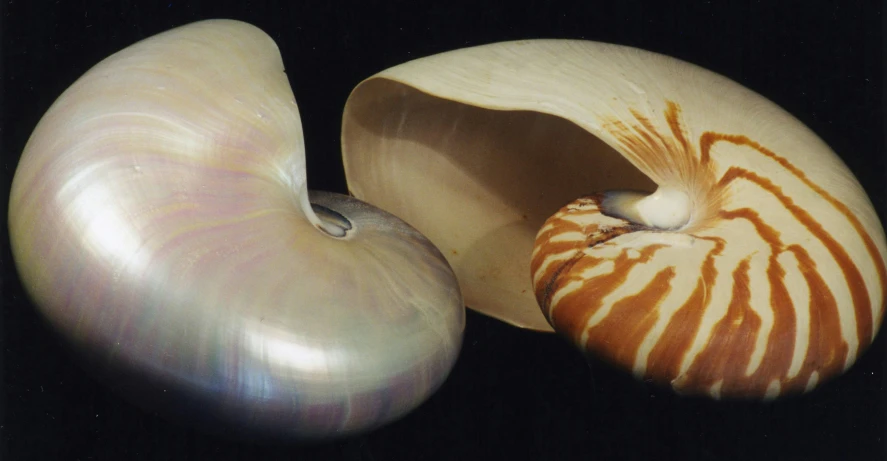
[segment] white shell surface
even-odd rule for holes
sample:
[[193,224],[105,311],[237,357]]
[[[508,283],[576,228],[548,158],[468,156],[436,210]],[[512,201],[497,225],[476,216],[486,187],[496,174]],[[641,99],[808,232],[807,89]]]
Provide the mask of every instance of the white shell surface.
[[[275,43],[256,27],[233,21],[206,21],[175,29],[133,45],[98,64],[75,83],[52,106],[33,133],[16,172],[10,202],[9,223],[15,261],[28,292],[49,322],[102,369],[134,390],[123,392],[144,406],[221,427],[283,437],[328,437],[369,429],[398,418],[422,402],[443,382],[459,353],[465,312],[455,276],[436,248],[412,228],[391,215],[345,196],[312,192],[311,201],[320,213],[312,211],[306,187],[304,146],[298,111]],[[325,220],[344,231],[339,239],[319,230]]]
[[[724,77],[676,59],[628,47],[572,40],[534,40],[486,45],[423,58],[384,71],[358,86],[348,101],[343,124],[343,153],[350,190],[358,197],[402,217],[438,244],[457,272],[468,306],[519,326],[543,330],[550,324],[585,350],[616,362],[640,376],[661,380],[682,391],[720,395],[774,396],[783,392],[808,389],[846,369],[871,342],[883,321],[886,247],[882,226],[862,188],[837,156],[809,129],[770,101]],[[669,192],[671,199],[657,209],[654,194],[621,213],[624,218],[636,215],[636,222],[606,215],[596,198],[563,205],[583,195],[618,189]],[[574,272],[567,266],[580,257],[589,263]]]

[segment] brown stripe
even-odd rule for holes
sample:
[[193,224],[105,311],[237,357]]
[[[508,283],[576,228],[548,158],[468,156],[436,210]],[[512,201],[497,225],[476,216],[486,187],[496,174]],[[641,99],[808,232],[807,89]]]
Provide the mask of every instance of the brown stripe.
[[761,363],[752,376],[746,378],[747,386],[764,391],[772,380],[777,379],[782,383],[790,367],[794,353],[796,333],[796,318],[793,303],[784,282],[785,271],[778,263],[777,259],[778,253],[772,253],[769,259],[767,274],[771,287],[770,304],[773,309],[774,319],[773,325],[767,340],[767,345]]
[[723,188],[737,178],[745,179],[768,191],[779,200],[788,211],[812,234],[826,247],[841,269],[851,295],[856,316],[857,335],[859,340],[858,354],[872,341],[873,323],[870,299],[863,279],[858,269],[841,244],[823,229],[821,225],[806,211],[795,204],[792,199],[783,193],[781,188],[777,186],[768,179],[747,170],[737,167],[731,167],[724,175],[717,186]]
[[[637,128],[630,128],[625,124],[618,120],[608,121],[603,128],[613,134],[632,156],[635,160],[643,164],[648,171],[653,171],[659,173],[667,171],[668,164],[661,161],[663,156],[661,154],[664,147],[665,152],[672,153],[668,146],[656,146],[651,135]],[[649,121],[644,117],[632,111],[632,113],[642,125],[649,125]]]
[[[624,283],[630,272],[636,265],[648,262],[658,250],[667,247],[664,245],[652,245],[640,250],[640,256],[636,258],[629,258],[625,250],[613,261],[615,265],[612,272],[586,281],[582,288],[565,295],[561,298],[550,315],[549,319],[555,329],[565,334],[580,346],[585,346],[579,343],[582,334],[586,328],[589,320],[602,306],[602,300]],[[575,264],[572,271],[561,275],[554,289],[556,291],[571,281],[582,280],[578,275],[593,267],[610,260],[586,256]]]
[[849,347],[841,332],[839,313],[836,300],[817,270],[815,262],[803,248],[797,245],[792,245],[787,249],[795,255],[801,268],[810,268],[801,271],[810,289],[810,300],[808,308],[810,313],[809,327],[810,331],[808,348],[802,367],[797,376],[789,383],[788,387],[800,389],[805,388],[813,372],[818,371],[821,380],[836,375],[843,371],[843,367],[848,353]]
[[588,339],[584,347],[588,350],[601,352],[609,359],[619,364],[631,366],[635,360],[639,347],[659,317],[658,307],[671,290],[671,283],[677,273],[672,266],[660,271],[644,288],[634,295],[624,297],[612,305],[611,310],[600,323],[587,329]]
[[556,290],[562,286],[557,283],[561,281],[561,275],[569,275],[572,270],[573,266],[581,260],[585,256],[583,252],[578,251],[569,259],[552,270],[548,272],[540,279],[535,288],[537,302],[540,306],[544,315],[551,321],[551,300]]
[[640,124],[643,129],[635,129],[634,132],[647,140],[647,146],[652,149],[661,148],[668,148],[670,143],[668,139],[660,133],[649,119],[633,109],[629,110],[634,117]]
[[678,375],[682,363],[696,336],[704,314],[713,299],[710,293],[714,285],[718,273],[715,267],[715,257],[721,254],[725,246],[724,240],[716,237],[698,237],[701,239],[715,242],[715,247],[709,251],[701,267],[700,276],[696,287],[691,295],[684,303],[671,317],[659,340],[651,351],[647,359],[645,376],[665,384],[670,384]]
[[[545,251],[538,252],[531,262],[531,271],[534,275],[538,269],[549,255],[575,251],[572,257],[558,264],[553,264],[548,267],[545,274],[541,277],[534,288],[538,303],[545,315],[549,316],[551,298],[556,291],[556,285],[560,280],[562,274],[569,274],[572,270],[574,265],[586,255],[584,250],[606,242],[621,235],[639,230],[648,229],[644,226],[638,225],[622,219],[623,225],[618,227],[608,227],[602,230],[601,226],[595,223],[582,227],[573,221],[565,218],[589,215],[605,215],[600,209],[601,196],[590,196],[577,200],[584,203],[593,204],[595,208],[575,208],[576,201],[572,202],[564,207],[544,224],[552,227],[541,234],[537,239],[536,246],[544,245]],[[576,240],[551,243],[550,240],[566,232],[582,232],[587,237],[582,241]]]
[[761,326],[761,319],[750,307],[749,271],[750,266],[748,258],[741,262],[733,272],[732,296],[725,316],[717,322],[712,330],[705,348],[697,355],[685,374],[674,384],[677,389],[699,393],[708,393],[712,385],[723,379],[720,395],[730,395],[737,392],[744,395],[755,393],[763,394],[767,384],[750,387],[745,381],[743,375],[753,353],[756,339]]
[[681,146],[684,152],[692,152],[692,148],[685,136],[683,125],[680,115],[681,110],[679,105],[672,101],[666,101],[666,106],[665,117],[672,134]]
[[[833,295],[818,272],[814,261],[804,249],[795,244],[785,249],[777,231],[765,223],[758,213],[750,208],[732,211],[723,211],[720,216],[725,219],[745,219],[754,225],[756,231],[771,248],[770,268],[767,273],[776,298],[771,300],[775,321],[768,344],[768,348],[761,365],[750,379],[741,375],[732,377],[738,385],[746,381],[745,385],[752,388],[766,385],[775,378],[782,381],[782,392],[789,390],[803,390],[814,371],[819,371],[821,377],[825,378],[840,373],[847,353],[847,345],[841,333],[837,305]],[[793,332],[796,325],[795,315],[784,281],[784,271],[778,266],[778,255],[785,251],[791,251],[797,259],[800,272],[804,276],[810,291],[809,311],[810,315],[810,335],[804,363],[798,375],[790,381],[786,381],[786,375],[791,364],[794,348],[794,334],[781,333],[782,325],[791,325]],[[769,342],[782,340],[786,347],[782,353],[782,358],[774,361],[773,354],[779,349]],[[737,386],[721,390],[725,395],[734,392],[747,395],[747,390]],[[787,344],[791,339],[791,347]]]
[[[709,162],[711,147],[716,143],[722,141],[751,148],[778,163],[827,201],[845,217],[862,240],[865,247],[876,268],[880,287],[887,287],[887,268],[872,238],[855,215],[849,208],[807,177],[805,173],[796,167],[789,161],[745,136],[739,135],[728,135],[706,131],[700,138],[701,162],[704,166]],[[839,245],[805,211],[806,222],[814,224],[817,231],[810,230],[822,241],[827,238],[831,243],[825,245],[832,251],[833,247],[837,246],[843,254],[842,261],[839,261],[848,283],[849,288],[854,298],[854,306],[857,318],[857,331],[859,339],[858,353],[873,340],[873,324],[871,304],[866,288],[857,268]],[[878,322],[883,314],[887,297],[878,308]],[[777,195],[781,200],[791,202],[787,196]],[[847,276],[848,272],[853,272],[855,275]],[[723,177],[721,183],[725,185]]]
[[[769,383],[774,380],[784,381],[794,354],[796,333],[796,313],[784,281],[785,272],[778,261],[778,257],[785,249],[779,232],[764,221],[756,211],[748,208],[729,211],[722,211],[719,216],[723,219],[744,219],[753,225],[757,233],[772,250],[768,262],[767,276],[771,287],[770,305],[774,316],[774,322],[767,341],[767,347],[761,362],[753,375],[745,378],[745,367],[741,368],[742,373],[734,375],[735,385],[722,389],[723,395],[737,394],[748,395],[751,388],[763,395]],[[749,346],[754,349],[754,342]],[[806,270],[802,266],[800,271]],[[787,390],[782,387],[781,392]]]

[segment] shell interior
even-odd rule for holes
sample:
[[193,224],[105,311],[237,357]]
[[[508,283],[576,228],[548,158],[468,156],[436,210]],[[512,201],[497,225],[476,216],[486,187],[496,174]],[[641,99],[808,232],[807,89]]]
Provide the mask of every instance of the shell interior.
[[544,331],[552,331],[535,301],[528,273],[534,238],[544,221],[568,201],[598,190],[624,189],[650,193],[658,186],[605,142],[568,120],[541,112],[491,110],[433,96],[404,84],[383,78],[365,82],[346,109],[343,148],[350,191],[357,197],[368,197],[376,206],[394,213],[419,230],[439,247],[458,275],[468,307],[520,327]]

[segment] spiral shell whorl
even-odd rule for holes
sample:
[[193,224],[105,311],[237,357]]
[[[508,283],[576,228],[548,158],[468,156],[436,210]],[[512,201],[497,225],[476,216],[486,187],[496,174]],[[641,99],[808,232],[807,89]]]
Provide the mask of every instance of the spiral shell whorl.
[[13,182],[9,215],[12,248],[22,281],[38,308],[56,329],[116,383],[126,377],[126,396],[155,412],[205,422],[209,431],[224,426],[273,438],[330,437],[371,429],[394,420],[419,405],[444,381],[458,356],[464,325],[464,305],[454,273],[438,250],[423,236],[395,216],[347,196],[307,192],[303,139],[298,110],[275,43],[259,29],[236,21],[204,21],[169,31],[131,46],[95,66],[59,97],[38,125],[24,151]]
[[[664,115],[671,132],[661,134],[649,119],[634,111],[635,122],[613,121],[603,124],[626,155],[660,183],[684,185],[694,206],[688,224],[674,230],[656,228],[625,218],[632,214],[609,206],[606,193],[585,197],[565,206],[547,221],[537,235],[531,266],[536,298],[552,326],[582,348],[634,371],[635,375],[671,385],[676,391],[720,397],[769,397],[811,389],[824,380],[843,372],[872,341],[884,312],[885,265],[877,234],[873,237],[848,206],[839,201],[784,158],[744,136],[705,132],[695,146],[689,140],[677,104],[669,102]],[[743,158],[718,156],[717,144],[740,148],[768,168],[755,171],[737,164]],[[818,217],[806,212],[805,206],[819,210]],[[864,258],[851,258],[849,254],[864,254]],[[789,185],[782,188],[773,178]]]
[[[766,397],[810,388],[847,368],[871,342],[883,317],[887,246],[882,226],[863,189],[834,152],[807,127],[772,102],[729,79],[678,59],[623,46],[575,40],[528,40],[484,45],[423,58],[386,70],[356,87],[343,115],[343,159],[351,192],[408,220],[446,250],[471,307],[519,326],[541,330],[548,324],[568,336],[583,350],[611,359],[640,376],[651,377],[683,391],[718,396]],[[591,196],[550,215],[577,197],[607,190],[657,192],[645,199],[627,192]],[[532,267],[534,294],[526,285],[528,265]]]

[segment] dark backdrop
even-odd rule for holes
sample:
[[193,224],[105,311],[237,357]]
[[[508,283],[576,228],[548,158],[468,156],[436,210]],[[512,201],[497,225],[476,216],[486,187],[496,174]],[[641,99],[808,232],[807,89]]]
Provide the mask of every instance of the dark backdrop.
[[[351,88],[367,76],[392,65],[440,51],[508,39],[549,37],[578,38],[627,44],[675,56],[717,71],[772,99],[807,124],[838,152],[867,190],[884,220],[885,176],[881,96],[882,82],[881,4],[874,2],[685,1],[674,7],[663,2],[536,2],[483,4],[405,1],[345,3],[266,1],[69,1],[3,0],[0,10],[2,84],[0,88],[0,143],[3,216],[9,186],[21,149],[43,112],[64,89],[101,58],[150,35],[200,19],[226,17],[258,24],[278,42],[302,113],[308,152],[310,187],[345,192],[338,142],[340,111]],[[463,352],[448,381],[433,398],[404,419],[365,436],[310,446],[264,446],[215,438],[172,424],[131,406],[83,372],[44,325],[24,295],[11,260],[5,226],[1,232],[4,403],[0,434],[8,460],[269,459],[511,459],[887,460],[883,335],[846,375],[811,394],[772,403],[713,402],[677,397],[668,391],[640,383],[595,361],[588,363],[557,337],[518,330],[479,315],[469,314]]]

